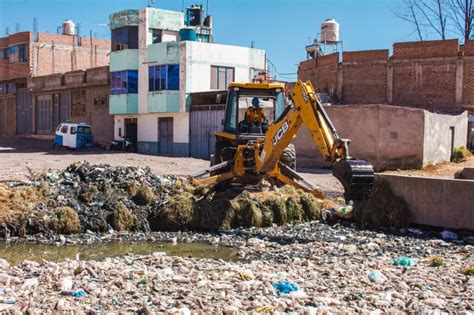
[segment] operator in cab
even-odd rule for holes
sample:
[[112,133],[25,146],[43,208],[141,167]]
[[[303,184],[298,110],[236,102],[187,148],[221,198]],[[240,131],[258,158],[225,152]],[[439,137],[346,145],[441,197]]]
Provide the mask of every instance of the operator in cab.
[[254,126],[255,127],[261,128],[266,119],[263,110],[260,106],[260,100],[256,97],[255,96],[252,100],[252,106],[248,107],[248,108],[245,114],[245,119],[247,123]]

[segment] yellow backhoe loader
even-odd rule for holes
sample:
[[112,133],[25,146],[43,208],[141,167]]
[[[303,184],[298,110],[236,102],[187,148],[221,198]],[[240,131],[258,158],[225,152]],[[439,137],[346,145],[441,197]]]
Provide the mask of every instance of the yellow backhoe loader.
[[[349,146],[350,140],[341,138],[338,134],[323,107],[310,81],[305,82],[299,81],[294,85],[290,95],[293,104],[286,104],[285,85],[274,83],[229,83],[225,118],[223,122],[223,131],[216,132],[215,154],[211,159],[211,167],[193,176],[196,184],[210,184],[223,181],[242,182],[260,181],[264,178],[297,187],[310,192],[317,191],[316,187],[296,171],[296,158],[294,145],[290,143],[295,136],[300,127],[304,124],[311,134],[312,139],[323,156],[333,164],[333,174],[343,185],[346,202],[360,200],[370,192],[374,177],[373,167],[365,161],[352,158],[349,154]],[[259,114],[255,114],[257,109]]]

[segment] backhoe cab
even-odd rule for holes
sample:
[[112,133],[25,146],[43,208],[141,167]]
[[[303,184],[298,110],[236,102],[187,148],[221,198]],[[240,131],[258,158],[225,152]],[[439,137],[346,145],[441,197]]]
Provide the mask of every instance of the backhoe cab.
[[244,182],[255,181],[260,182],[263,178],[294,186],[319,195],[317,187],[296,172],[296,160],[295,149],[291,141],[295,136],[300,127],[304,124],[310,132],[316,146],[324,157],[333,163],[333,175],[344,185],[346,202],[362,199],[369,193],[372,186],[374,175],[372,166],[365,161],[353,159],[349,154],[349,140],[340,138],[320,102],[310,82],[297,81],[291,93],[292,104],[286,104],[285,89],[284,84],[266,83],[233,83],[229,85],[223,131],[216,132],[216,142],[215,153],[211,160],[211,168],[194,175],[194,181],[199,184],[208,184],[225,181]]

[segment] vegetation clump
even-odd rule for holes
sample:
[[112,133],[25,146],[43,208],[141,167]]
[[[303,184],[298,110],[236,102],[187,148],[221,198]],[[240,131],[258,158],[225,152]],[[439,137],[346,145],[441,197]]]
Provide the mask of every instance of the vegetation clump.
[[461,147],[454,148],[454,149],[452,153],[451,160],[456,163],[460,163],[465,161],[466,159],[467,158],[471,156],[471,152],[463,146],[459,146]]
[[156,198],[156,196],[151,187],[145,184],[142,184],[137,190],[133,199],[136,204],[141,205],[149,205],[153,203]]
[[429,262],[430,262],[430,266],[435,267],[440,267],[444,265],[444,259],[442,257],[436,256],[432,256],[434,257],[430,257]]
[[135,215],[122,203],[118,203],[115,209],[114,208],[112,224],[113,228],[117,231],[133,231],[135,227],[135,223],[136,219]]
[[49,225],[52,230],[59,234],[72,234],[79,233],[81,229],[81,225],[79,217],[76,211],[70,207],[63,206],[65,207],[60,207],[55,210],[52,217],[49,222]]
[[373,187],[368,199],[363,200],[356,203],[353,210],[353,217],[357,224],[381,227],[395,227],[399,228],[407,226],[409,222],[410,210],[408,203],[406,201],[395,194],[388,183],[384,180],[376,177]]

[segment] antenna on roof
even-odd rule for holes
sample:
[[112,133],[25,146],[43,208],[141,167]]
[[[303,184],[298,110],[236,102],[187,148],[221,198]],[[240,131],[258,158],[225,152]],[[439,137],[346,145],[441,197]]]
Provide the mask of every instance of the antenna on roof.
[[157,0],[148,0],[148,7],[152,7],[153,5],[156,1]]
[[15,25],[15,31],[17,34],[20,30],[20,24],[17,22]]
[[5,30],[5,32],[7,36],[10,35],[10,30],[8,26],[7,26]]
[[77,43],[79,47],[81,44],[81,35],[80,30],[81,32],[81,27],[80,23],[77,23],[76,29],[78,30],[76,31],[77,37]]
[[182,0],[182,11],[184,14],[184,0]]

